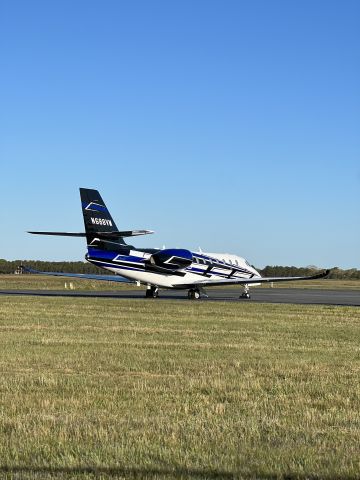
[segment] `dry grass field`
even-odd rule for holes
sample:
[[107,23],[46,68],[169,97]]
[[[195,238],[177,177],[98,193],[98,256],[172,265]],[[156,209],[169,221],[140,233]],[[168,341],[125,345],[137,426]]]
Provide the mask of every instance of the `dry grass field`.
[[[77,279],[62,277],[55,277],[44,275],[27,274],[23,275],[0,275],[0,290],[22,290],[26,289],[33,290],[65,290],[65,283],[68,289],[71,283],[74,289],[78,290],[109,291],[114,291],[125,288],[127,289],[140,288],[133,284],[105,281]],[[105,275],[108,272],[102,271]],[[103,273],[99,269],[99,274]],[[143,291],[146,287],[141,287]]]
[[44,478],[89,479],[99,478],[204,479],[222,478],[229,479],[360,479],[360,308],[245,303],[153,301],[104,299],[4,297],[0,300],[0,477],[22,479]]

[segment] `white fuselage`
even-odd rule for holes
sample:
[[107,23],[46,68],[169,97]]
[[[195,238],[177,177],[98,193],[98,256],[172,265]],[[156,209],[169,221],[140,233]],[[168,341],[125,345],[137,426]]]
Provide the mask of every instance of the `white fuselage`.
[[164,288],[187,288],[186,285],[190,285],[205,280],[209,283],[225,279],[261,278],[260,273],[243,258],[239,256],[229,254],[197,252],[192,252],[193,258],[191,265],[174,273],[161,273],[145,270],[145,263],[149,261],[151,254],[137,250],[131,250],[129,255],[118,255],[111,259],[97,259],[87,258],[90,262],[124,277],[146,285],[153,285]]

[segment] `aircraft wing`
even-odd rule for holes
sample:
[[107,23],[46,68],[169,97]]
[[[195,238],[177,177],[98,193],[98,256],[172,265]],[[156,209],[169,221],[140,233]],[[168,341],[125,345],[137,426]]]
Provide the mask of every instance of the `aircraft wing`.
[[75,278],[95,280],[109,281],[113,282],[130,283],[136,283],[132,281],[118,275],[111,275],[89,274],[78,274],[72,273],[54,272],[40,271],[21,265],[21,269],[26,272],[33,274],[37,274],[53,276],[57,276]]
[[232,279],[224,279],[211,281],[207,280],[195,282],[193,284],[189,284],[177,285],[177,287],[191,288],[192,287],[203,287],[233,285],[247,285],[263,283],[277,282],[306,280],[310,280],[322,278],[327,276],[330,272],[330,270],[327,270],[310,276],[286,277],[259,277]]

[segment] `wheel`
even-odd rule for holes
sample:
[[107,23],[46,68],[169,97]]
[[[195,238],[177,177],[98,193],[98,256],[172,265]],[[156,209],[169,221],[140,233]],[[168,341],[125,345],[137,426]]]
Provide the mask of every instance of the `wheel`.
[[248,293],[244,293],[246,292],[242,293],[240,297],[238,298],[250,299],[250,294]]
[[158,288],[156,287],[151,287],[151,288],[146,290],[146,298],[157,298],[158,296]]
[[201,298],[200,297],[200,293],[199,290],[195,289],[190,289],[188,292],[188,298],[192,300],[197,299]]

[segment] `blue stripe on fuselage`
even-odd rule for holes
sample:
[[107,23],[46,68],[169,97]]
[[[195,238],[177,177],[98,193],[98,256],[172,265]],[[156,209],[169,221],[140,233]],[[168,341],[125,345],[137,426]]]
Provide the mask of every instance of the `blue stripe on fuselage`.
[[125,261],[123,262],[140,263],[144,263],[144,258],[131,255],[122,255],[116,252],[112,251],[108,251],[89,247],[88,250],[88,254],[90,259],[92,258],[100,260],[108,261],[113,262],[120,262]]
[[110,267],[114,269],[121,270],[128,270],[135,271],[144,272],[144,268],[139,268],[127,266],[112,264],[114,263],[110,263],[95,259],[89,259],[89,262],[94,264],[98,264],[104,268],[106,268]]
[[[117,252],[88,247],[88,260],[99,263],[103,263],[114,268],[121,269],[144,271],[145,264],[145,260],[143,257],[139,257],[132,255],[121,255]],[[186,269],[186,272],[201,275],[205,273],[212,276],[221,278],[228,277],[231,271],[234,271],[230,278],[239,278],[238,274],[252,275],[254,273],[242,268],[234,266],[234,265],[214,263],[213,258],[208,256],[195,254],[198,258],[202,258],[211,262],[213,266],[211,270],[207,272],[208,264],[201,265],[194,263]],[[215,271],[218,270],[226,270],[224,271]]]

